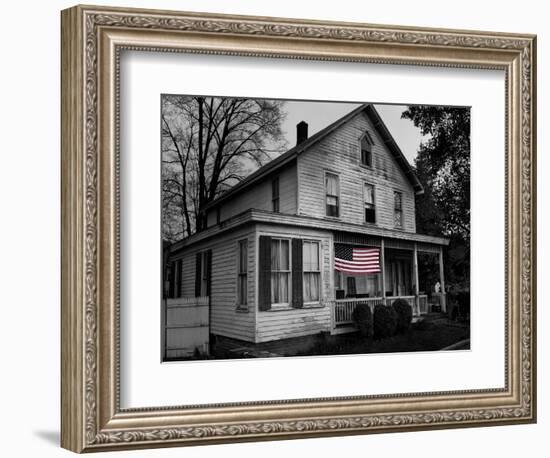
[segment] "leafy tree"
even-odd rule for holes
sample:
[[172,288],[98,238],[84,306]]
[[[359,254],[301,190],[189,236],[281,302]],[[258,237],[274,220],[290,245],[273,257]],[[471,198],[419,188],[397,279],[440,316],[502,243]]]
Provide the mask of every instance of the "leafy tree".
[[469,288],[470,224],[470,109],[461,107],[417,106],[411,106],[402,114],[402,118],[410,119],[427,139],[421,143],[415,163],[418,176],[426,191],[416,199],[417,228],[420,232],[445,235],[451,239],[447,254],[447,281]]
[[162,127],[162,182],[163,240],[175,241],[204,228],[204,208],[223,192],[241,180],[253,170],[271,159],[271,154],[284,148],[281,125],[285,115],[282,108],[284,102],[239,98],[198,97],[177,95],[164,95],[162,99],[161,123]]

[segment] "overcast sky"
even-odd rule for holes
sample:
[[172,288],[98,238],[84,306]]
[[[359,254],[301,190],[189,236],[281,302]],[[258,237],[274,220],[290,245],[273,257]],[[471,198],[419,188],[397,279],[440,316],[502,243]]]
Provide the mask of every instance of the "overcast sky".
[[[360,104],[353,103],[287,101],[285,105],[287,117],[282,126],[283,131],[288,143],[289,148],[294,146],[296,142],[296,124],[303,120],[309,124],[309,137],[351,111]],[[422,137],[418,128],[417,129],[409,119],[401,119],[402,112],[408,108],[404,105],[390,105],[374,104],[376,109],[409,162],[413,165]]]

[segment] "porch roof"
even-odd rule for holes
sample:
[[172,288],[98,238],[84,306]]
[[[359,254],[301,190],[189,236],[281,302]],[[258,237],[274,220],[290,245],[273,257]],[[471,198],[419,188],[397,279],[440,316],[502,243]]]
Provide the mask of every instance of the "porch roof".
[[174,252],[216,236],[243,225],[253,223],[260,223],[317,229],[350,233],[392,239],[443,246],[447,246],[450,240],[447,238],[387,229],[378,227],[349,223],[343,221],[299,215],[276,213],[264,210],[250,209],[231,218],[175,243],[170,246],[170,251]]

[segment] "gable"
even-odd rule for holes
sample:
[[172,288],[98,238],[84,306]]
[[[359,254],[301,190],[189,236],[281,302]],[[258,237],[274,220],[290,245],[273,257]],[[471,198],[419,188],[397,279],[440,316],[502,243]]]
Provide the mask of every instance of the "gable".
[[[325,169],[341,173],[345,170],[353,170],[357,172],[354,176],[359,179],[371,179],[376,177],[386,181],[386,185],[395,187],[414,193],[418,189],[411,180],[394,153],[368,114],[364,112],[360,112],[315,144],[300,154],[300,160],[302,164],[316,162],[322,163]],[[365,135],[373,142],[372,149],[372,166],[368,167],[361,165],[361,140]],[[310,158],[311,155],[321,155],[320,159]]]
[[[321,218],[330,217],[325,206],[325,175],[329,172],[338,176],[340,201],[338,220],[356,224],[365,224],[364,185],[373,186],[376,216],[374,224],[379,227],[415,232],[415,187],[406,173],[388,142],[377,128],[368,113],[361,111],[303,152],[298,156],[299,192],[298,214]],[[368,167],[361,164],[361,139],[366,132],[372,140],[372,166]],[[394,200],[396,191],[402,195],[403,219],[402,227],[396,227],[394,219]]]

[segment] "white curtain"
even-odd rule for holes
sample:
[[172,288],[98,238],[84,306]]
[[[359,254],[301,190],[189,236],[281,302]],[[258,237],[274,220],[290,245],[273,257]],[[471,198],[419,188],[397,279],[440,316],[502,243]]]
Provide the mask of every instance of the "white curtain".
[[273,239],[271,246],[271,301],[273,304],[284,303],[289,303],[290,263],[290,258],[289,241],[285,240]]
[[319,301],[320,291],[320,277],[319,244],[318,242],[303,241],[303,288],[304,302],[312,302]]

